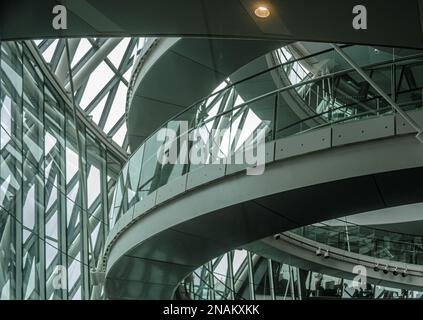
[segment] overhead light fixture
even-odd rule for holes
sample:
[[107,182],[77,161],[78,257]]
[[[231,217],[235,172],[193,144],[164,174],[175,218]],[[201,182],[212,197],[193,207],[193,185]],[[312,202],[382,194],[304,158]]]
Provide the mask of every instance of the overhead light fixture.
[[397,276],[398,274],[398,267],[396,267],[393,272],[393,275]]
[[407,275],[407,266],[402,272],[402,274],[401,272],[402,277],[406,277]]
[[254,12],[257,17],[262,18],[266,18],[270,16],[270,11],[267,7],[263,6],[260,6],[256,8]]
[[376,273],[377,272],[381,269],[379,269],[379,264],[376,264],[373,269]]
[[275,235],[274,234],[274,238],[275,240],[279,240],[281,238],[281,234],[279,233]]
[[316,256],[321,256],[322,254],[321,250],[319,247],[316,251]]
[[385,269],[384,267],[383,272],[385,274],[388,274],[389,271],[388,266],[389,265],[385,265]]
[[327,259],[329,258],[329,252],[327,249],[326,252],[324,254],[324,258]]

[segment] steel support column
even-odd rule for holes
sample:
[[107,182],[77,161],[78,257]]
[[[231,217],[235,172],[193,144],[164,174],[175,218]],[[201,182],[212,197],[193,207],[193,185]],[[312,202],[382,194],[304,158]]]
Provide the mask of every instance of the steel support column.
[[275,292],[273,274],[273,270],[272,261],[271,259],[267,259],[268,267],[268,274],[269,286],[270,296],[272,300],[275,300]]
[[230,298],[231,300],[235,300],[235,285],[234,281],[233,264],[233,251],[231,251],[227,253],[228,267],[229,282],[230,288]]

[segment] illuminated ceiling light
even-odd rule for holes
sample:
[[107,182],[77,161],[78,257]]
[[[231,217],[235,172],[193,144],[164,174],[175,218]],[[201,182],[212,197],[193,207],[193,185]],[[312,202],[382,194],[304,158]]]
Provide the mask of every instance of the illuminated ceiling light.
[[385,274],[388,274],[389,270],[388,265],[385,265],[385,269],[384,267],[383,272]]
[[257,17],[262,18],[266,18],[270,16],[270,11],[267,7],[263,6],[260,6],[256,8],[254,12]]
[[396,267],[393,272],[393,275],[397,276],[398,274],[398,267]]
[[406,277],[407,275],[407,266],[402,272],[402,274],[401,272],[402,277]]
[[324,252],[324,258],[327,259],[329,258],[329,250],[326,250],[325,254]]

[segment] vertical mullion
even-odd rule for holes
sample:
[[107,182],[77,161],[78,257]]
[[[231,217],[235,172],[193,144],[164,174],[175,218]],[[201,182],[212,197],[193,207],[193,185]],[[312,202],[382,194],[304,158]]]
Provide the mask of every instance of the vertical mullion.
[[85,130],[81,129],[78,122],[77,125],[77,134],[82,136],[79,140],[80,142],[78,148],[80,160],[81,164],[82,164],[81,169],[82,173],[80,186],[81,186],[81,192],[82,208],[81,213],[82,217],[81,222],[82,248],[82,281],[81,286],[82,284],[83,299],[89,299],[90,294],[89,293],[89,223],[88,216],[87,193],[87,164],[86,143],[86,139]]
[[36,213],[38,217],[38,227],[39,237],[38,244],[39,252],[38,257],[40,266],[39,271],[39,298],[45,300],[46,298],[46,267],[45,258],[46,260],[45,251],[45,210],[46,206],[45,191],[45,140],[45,110],[44,106],[45,102],[45,90],[44,77],[43,80],[42,87],[43,99],[40,108],[42,109],[37,112],[40,117],[40,123],[42,120],[43,127],[38,130],[38,145],[41,146],[42,144],[42,156],[41,167],[38,174],[42,173],[40,179],[35,179],[36,195],[36,204],[37,202],[41,205],[36,205]]
[[255,300],[255,291],[254,280],[253,269],[252,256],[251,252],[248,251],[247,254],[247,258],[248,266],[247,264],[248,272],[248,277],[249,281],[248,282],[250,294],[250,298],[251,300]]
[[[273,140],[276,140],[278,127],[277,128],[277,124],[278,118],[277,120],[278,113],[277,115],[279,99],[279,94],[278,92],[275,96],[274,106],[273,117],[273,132],[272,134]],[[274,154],[276,154],[275,152]]]
[[64,145],[60,148],[60,160],[61,172],[63,172],[63,175],[59,175],[58,183],[62,192],[59,193],[60,201],[60,206],[58,207],[59,213],[58,211],[59,234],[59,246],[60,250],[59,253],[61,257],[60,261],[64,270],[62,268],[62,272],[66,272],[66,285],[61,291],[61,298],[67,300],[68,298],[68,260],[67,251],[68,253],[67,244],[67,204],[66,206],[67,198],[67,182],[66,169],[67,163],[66,156],[67,140],[66,142],[67,132],[67,117],[66,106],[63,106],[63,115],[64,113],[63,122],[63,128],[64,128],[62,137]]
[[107,163],[107,149],[102,146],[101,147],[102,159],[105,159],[105,161],[102,161],[100,174],[101,184],[100,193],[101,191],[101,199],[102,205],[101,203],[103,213],[102,217],[103,229],[103,245],[105,242],[108,234],[108,230],[107,226],[109,221],[108,212],[109,212],[108,201],[108,195],[109,193],[107,179],[108,172]]
[[209,273],[209,290],[211,294],[210,296],[212,300],[216,300],[215,284],[214,279],[214,269],[212,261],[210,261],[209,264],[208,268],[209,270],[208,275]]
[[[70,86],[70,91],[72,103],[72,112],[76,135],[76,139],[79,168],[78,176],[80,183],[80,192],[82,203],[80,213],[80,228],[82,244],[81,248],[82,262],[81,270],[82,274],[81,279],[81,293],[82,299],[89,298],[89,271],[88,264],[89,266],[88,245],[88,229],[87,206],[86,169],[86,158],[85,131],[80,130],[80,126],[77,117],[76,105],[72,71],[70,59],[68,40],[66,38],[65,47],[67,57]],[[80,131],[84,139],[84,145],[82,146]]]
[[268,272],[269,288],[271,300],[275,300],[275,291],[273,274],[273,270],[272,261],[271,259],[267,259],[268,267]]
[[[17,200],[15,205],[16,225],[16,281],[16,299],[21,300],[23,299],[23,281],[22,277],[23,269],[22,256],[23,250],[22,245],[22,234],[23,230],[22,225],[22,215],[23,183],[23,175],[24,171],[23,158],[20,164],[20,169],[21,173],[20,178],[20,185],[21,187],[18,193]],[[23,79],[23,72],[24,68],[23,59],[23,46],[20,46],[21,50],[20,54],[21,68],[21,72],[22,90],[20,93],[19,114],[21,117],[19,121],[20,128],[17,128],[18,135],[17,139],[22,147],[23,145],[23,90],[24,86]]]
[[230,298],[231,300],[235,300],[235,287],[233,269],[233,251],[229,251],[227,254],[228,264],[229,282],[230,286]]

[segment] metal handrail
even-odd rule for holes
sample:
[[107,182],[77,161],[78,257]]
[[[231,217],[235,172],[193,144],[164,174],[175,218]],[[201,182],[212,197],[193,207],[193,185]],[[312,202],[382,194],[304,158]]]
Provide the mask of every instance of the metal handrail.
[[[228,113],[234,112],[234,110],[242,110],[242,108],[262,99],[273,96],[282,92],[294,89],[298,87],[317,82],[321,80],[354,72],[354,68],[349,68],[349,69],[337,71],[310,79],[305,81],[290,85],[262,94],[240,104],[235,107],[231,107],[224,111],[218,112],[208,119],[201,119],[195,123],[194,128],[190,128],[189,131],[193,130]],[[236,82],[228,87],[222,89],[207,96],[174,116],[154,131],[132,155],[128,163],[131,163],[131,160],[139,151],[158,131],[169,123],[185,114],[189,114],[193,108],[198,107],[207,102],[210,97],[215,96],[217,97],[223,93],[230,92],[236,84]],[[384,61],[365,66],[365,68],[369,68],[396,65],[404,61],[409,61],[417,58],[423,57],[423,54],[418,54],[394,60]],[[353,104],[345,105],[325,111],[315,115],[308,117],[288,126],[292,126],[309,121],[311,119],[316,118],[343,108],[357,108],[359,107],[358,103],[363,103],[364,101]],[[351,116],[335,120],[331,120],[323,124],[324,126],[346,121],[368,114],[384,111],[386,109],[381,109],[377,110],[373,110],[351,115]],[[293,62],[311,58],[308,56],[297,60],[288,62],[280,65],[285,65],[295,63]],[[276,131],[279,132],[287,127],[272,131],[276,137]],[[121,171],[120,176],[122,176],[123,170],[126,170],[126,165]],[[115,205],[112,209],[120,207],[121,203],[119,205]],[[323,126],[321,124],[320,126],[314,126],[313,129]],[[412,101],[413,105],[418,101]],[[317,53],[312,56],[318,55],[322,53]],[[375,97],[372,99],[377,99],[381,97]],[[216,106],[213,102],[211,106]],[[269,69],[272,70],[278,66]],[[249,77],[250,80],[255,77]],[[186,134],[186,132],[182,132],[181,134]],[[242,82],[242,80],[237,82],[238,83]],[[143,167],[141,163],[140,168]],[[116,193],[118,189],[114,192]]]
[[[339,231],[330,226],[323,223],[318,223],[324,226],[310,225],[294,229],[288,232],[317,242],[322,244],[322,246],[327,246],[346,250],[339,244],[343,244],[347,245],[347,237],[342,241],[340,236],[346,235],[347,231]],[[400,241],[402,240],[384,239],[377,235],[376,232],[381,230],[371,228],[366,226],[356,226],[374,233],[371,239],[375,246],[369,253],[364,255],[376,258],[383,258],[373,255],[392,245],[409,246],[409,250],[402,248],[401,252],[410,254],[419,254],[423,255],[423,250],[417,250],[415,249],[423,244],[413,242],[412,239]],[[312,232],[315,231],[322,231],[323,235],[322,236],[326,239],[326,243],[320,242],[315,236],[313,239],[313,235],[318,236]],[[359,237],[359,240],[366,239],[372,235],[366,234],[359,230],[355,235]],[[414,263],[409,261],[403,261],[400,256],[393,256],[395,262]],[[383,231],[387,236],[392,235],[398,235],[395,232]],[[334,237],[338,239],[335,244],[328,241]],[[383,248],[378,248],[377,244],[382,242]],[[324,233],[332,233],[332,235],[328,235],[324,236]],[[351,232],[347,233],[351,236]],[[390,260],[385,257],[384,259]]]
[[[236,110],[250,104],[261,100],[272,95],[293,89],[325,79],[331,78],[335,76],[341,76],[354,71],[353,67],[343,70],[320,76],[301,82],[280,88],[261,95],[244,102],[236,106]],[[244,79],[224,88],[198,100],[185,109],[181,111],[167,120],[147,137],[144,141],[146,141],[153,136],[162,128],[166,127],[167,124],[173,121],[185,113],[197,106],[206,101],[211,97],[233,88],[237,84],[244,81]],[[417,58],[423,58],[423,53],[398,59],[394,61],[376,63],[367,65],[364,69],[371,68],[378,66],[395,65],[407,60]],[[206,121],[198,123],[199,126],[221,116],[233,111],[235,108],[227,111],[219,113]],[[309,56],[295,60],[282,64],[277,67],[303,60],[309,58]],[[142,144],[132,153],[130,158],[141,148]],[[320,113],[310,117],[317,117],[325,113]],[[299,122],[309,121],[311,119],[307,118]],[[266,71],[272,70],[276,67],[272,67]],[[325,53],[332,50],[325,50],[324,53]],[[254,78],[250,76],[247,80]],[[340,108],[344,108],[348,105],[340,107]],[[318,55],[317,53],[312,56]]]
[[[195,101],[191,105],[177,113],[169,119],[166,120],[143,141],[146,141],[169,123],[191,109],[206,101],[211,97],[220,94],[233,88],[237,85],[274,70],[282,67],[330,52],[336,50],[332,48],[333,49],[327,49],[317,53],[273,66],[263,71],[237,81],[226,87],[212,93]],[[349,68],[344,70],[339,71],[323,75],[304,81],[281,88],[275,90],[254,98],[237,106],[237,108],[247,105],[278,93],[286,91],[325,79],[331,78],[335,76],[341,76],[356,70]],[[397,58],[393,61],[387,61],[366,65],[363,69],[382,67],[388,65],[396,65],[408,60],[419,58],[423,58],[423,53],[400,58]],[[208,120],[211,120],[226,113],[220,113]],[[343,48],[351,47],[353,45],[345,45],[340,47]],[[136,153],[141,146],[140,145],[132,154]],[[303,121],[308,121],[308,118]],[[316,117],[321,114],[317,114]]]

